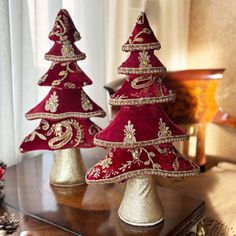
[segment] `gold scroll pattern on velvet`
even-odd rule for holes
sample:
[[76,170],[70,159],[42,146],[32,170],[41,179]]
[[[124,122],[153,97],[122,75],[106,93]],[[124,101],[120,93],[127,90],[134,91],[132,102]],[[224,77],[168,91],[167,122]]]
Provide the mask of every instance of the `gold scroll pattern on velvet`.
[[[42,129],[44,130],[48,130],[48,132],[44,135],[40,133],[40,127],[37,127],[35,131],[30,134],[25,140],[25,142],[29,142],[34,140],[37,136],[40,139],[44,140],[48,140],[48,146],[52,149],[56,150],[61,148],[67,144],[72,140],[76,143],[73,147],[77,147],[79,144],[83,142],[84,134],[83,128],[82,127],[77,120],[73,119],[69,119],[57,123],[52,125],[50,128],[50,126],[46,120],[42,120],[43,124]],[[53,133],[54,137],[53,138],[49,138]],[[75,135],[73,135],[74,133],[75,131]]]

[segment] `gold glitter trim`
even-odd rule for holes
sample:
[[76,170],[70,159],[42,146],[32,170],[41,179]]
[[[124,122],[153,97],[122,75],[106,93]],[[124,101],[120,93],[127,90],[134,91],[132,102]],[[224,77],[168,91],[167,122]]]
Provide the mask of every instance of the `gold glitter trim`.
[[[107,179],[93,180],[88,180],[86,174],[85,179],[87,184],[100,184],[115,183],[119,183],[126,180],[130,178],[132,178],[145,175],[155,175],[167,177],[184,177],[195,176],[199,174],[199,166],[198,168],[197,165],[195,170],[185,171],[169,171],[157,169],[146,169],[131,171],[112,178]],[[92,168],[87,172],[88,174],[92,169]]]
[[137,141],[134,143],[115,142],[106,141],[98,139],[95,136],[94,140],[94,144],[98,146],[107,147],[127,148],[133,148],[141,146],[146,146],[159,144],[168,142],[181,141],[188,140],[190,136],[186,135],[177,135],[179,136],[164,137],[151,140],[141,141]]
[[86,58],[86,54],[82,53],[78,54],[80,55],[70,56],[63,56],[49,55],[45,54],[44,58],[47,60],[57,62],[62,62],[75,61],[82,60]]
[[150,97],[146,98],[130,99],[122,99],[110,98],[109,100],[109,104],[114,105],[137,105],[150,104],[161,103],[165,103],[171,101],[175,101],[175,94],[170,94],[170,95],[159,97]]
[[136,51],[149,50],[154,49],[158,50],[162,47],[161,46],[159,42],[154,42],[156,43],[139,44],[126,44],[122,46],[122,51],[126,51],[126,52],[130,51],[134,51],[138,50]]
[[76,118],[87,118],[94,117],[98,116],[103,117],[107,114],[102,110],[97,110],[99,111],[89,112],[84,113],[82,112],[68,112],[57,114],[53,114],[44,112],[40,113],[28,114],[25,115],[26,119],[30,120],[37,119],[50,119],[55,120],[69,118],[73,117]]
[[166,73],[166,68],[164,67],[160,67],[144,68],[139,68],[119,67],[118,69],[118,73],[121,74],[155,74],[162,73],[160,74]]

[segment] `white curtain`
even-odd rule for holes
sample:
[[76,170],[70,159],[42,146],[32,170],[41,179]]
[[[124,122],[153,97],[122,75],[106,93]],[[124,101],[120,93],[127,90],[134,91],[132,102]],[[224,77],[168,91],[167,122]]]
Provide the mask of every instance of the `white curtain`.
[[[23,115],[45,97],[50,88],[41,87],[37,86],[38,79],[49,69],[50,63],[44,59],[44,55],[50,48],[54,44],[48,39],[48,35],[54,23],[56,15],[60,8],[66,8],[69,12],[78,30],[81,34],[82,38],[77,44],[78,48],[87,54],[87,59],[78,63],[80,67],[90,76],[94,83],[92,86],[88,86],[85,90],[91,97],[95,101],[104,108],[106,107],[106,99],[103,87],[105,83],[105,44],[104,39],[105,35],[104,16],[104,1],[85,0],[0,0],[0,67],[0,158],[11,165],[21,160],[21,156],[18,150],[18,147],[23,138],[36,127],[39,121],[27,121]],[[107,119],[97,119],[96,123],[103,127]]]
[[128,53],[122,52],[121,47],[127,40],[129,35],[130,35],[135,24],[139,12],[144,11],[147,15],[150,24],[157,38],[160,42],[162,47],[156,54],[168,70],[176,70],[185,69],[187,66],[188,34],[189,24],[190,6],[191,0],[180,0],[176,1],[170,0],[116,0],[111,1],[107,0],[107,19],[106,32],[107,44],[106,48],[107,62],[107,82],[120,77],[117,73],[117,67],[128,57]]

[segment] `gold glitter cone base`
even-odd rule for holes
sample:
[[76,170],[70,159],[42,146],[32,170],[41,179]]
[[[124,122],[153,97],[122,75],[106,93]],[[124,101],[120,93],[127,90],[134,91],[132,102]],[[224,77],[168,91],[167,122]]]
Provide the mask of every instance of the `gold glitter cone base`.
[[55,151],[55,155],[53,164],[52,169],[50,175],[50,181],[51,185],[57,186],[60,187],[71,187],[84,184],[85,182],[85,174],[86,170],[83,162],[81,157],[80,150],[75,148],[69,148],[71,149],[67,149],[59,150]]
[[156,190],[156,186],[154,177],[150,176],[146,176],[142,177],[138,177],[134,178],[128,180],[124,196],[118,211],[118,214],[121,220],[131,225],[140,226],[151,226],[160,223],[163,219],[163,212],[161,203],[158,195]]

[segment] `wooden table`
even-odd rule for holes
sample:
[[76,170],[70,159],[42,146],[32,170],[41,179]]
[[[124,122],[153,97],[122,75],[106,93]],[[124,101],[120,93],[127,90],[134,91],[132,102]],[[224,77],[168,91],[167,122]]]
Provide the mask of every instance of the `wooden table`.
[[47,235],[51,236],[58,235],[84,235],[88,236],[107,235],[111,236],[116,235],[143,235],[147,236],[156,235],[183,235],[187,232],[203,217],[205,209],[205,205],[203,201],[190,197],[182,195],[176,192],[162,187],[158,187],[159,194],[164,207],[164,222],[156,226],[150,227],[137,227],[131,226],[123,222],[118,218],[117,211],[124,192],[125,184],[114,184],[94,186],[89,186],[85,185],[73,188],[58,188],[50,186],[48,178],[53,156],[50,153],[45,155],[32,158],[27,158],[21,163],[7,169],[6,178],[6,194],[4,206],[9,213],[16,213],[20,220],[21,228],[13,235],[19,235],[20,231],[27,230],[31,231],[34,235]]

